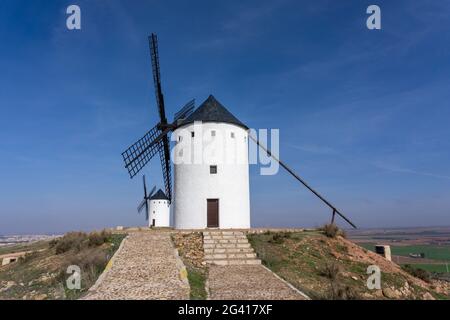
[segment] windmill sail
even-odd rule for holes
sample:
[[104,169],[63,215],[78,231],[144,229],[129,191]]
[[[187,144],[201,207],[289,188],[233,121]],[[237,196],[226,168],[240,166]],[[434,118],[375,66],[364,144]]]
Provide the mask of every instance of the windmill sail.
[[188,116],[192,114],[195,108],[195,99],[193,99],[190,101],[174,115],[174,122],[176,122],[178,120],[187,118]]

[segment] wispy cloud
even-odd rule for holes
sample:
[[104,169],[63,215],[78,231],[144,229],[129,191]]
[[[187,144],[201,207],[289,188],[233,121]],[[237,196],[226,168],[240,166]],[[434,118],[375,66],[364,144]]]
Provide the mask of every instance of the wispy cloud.
[[241,43],[248,40],[250,38],[260,35],[262,31],[260,27],[262,23],[271,17],[289,1],[285,0],[280,0],[278,1],[270,1],[263,3],[259,3],[259,6],[251,5],[243,6],[240,4],[233,8],[232,15],[225,17],[219,25],[220,26],[218,32],[214,34],[214,37],[205,39],[195,44],[195,50],[212,49],[217,49],[222,48],[231,44]]
[[309,153],[326,155],[327,154],[334,154],[338,152],[333,148],[328,146],[319,145],[315,144],[307,144],[297,145],[288,143],[287,146],[292,148],[295,149]]
[[373,162],[375,163],[370,163],[374,166],[379,169],[385,170],[387,171],[401,173],[417,175],[424,176],[432,177],[442,179],[450,179],[449,175],[438,174],[434,173],[415,170],[398,166],[379,162]]

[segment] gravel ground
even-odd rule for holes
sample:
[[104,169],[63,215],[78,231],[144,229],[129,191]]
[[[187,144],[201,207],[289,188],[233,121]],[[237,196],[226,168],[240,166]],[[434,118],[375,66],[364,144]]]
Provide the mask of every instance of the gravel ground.
[[240,299],[245,300],[306,300],[303,296],[262,266],[260,265],[241,265],[221,266],[211,265],[209,268],[208,284],[210,293],[209,298],[213,300],[236,300]]
[[136,232],[129,235],[115,259],[111,268],[106,274],[103,280],[95,290],[88,293],[83,299],[90,300],[119,300],[123,299],[132,300],[155,299],[162,300],[171,299],[189,299],[189,287],[187,283],[181,279],[177,260],[174,249],[171,243],[170,233],[166,232]]

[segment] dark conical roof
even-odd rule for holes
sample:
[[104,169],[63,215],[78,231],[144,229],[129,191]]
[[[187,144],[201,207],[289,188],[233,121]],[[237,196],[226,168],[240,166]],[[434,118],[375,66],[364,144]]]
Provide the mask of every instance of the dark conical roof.
[[157,192],[150,197],[150,200],[169,200],[167,196],[165,194],[160,188]]
[[213,95],[210,95],[190,116],[183,120],[181,126],[192,123],[196,121],[209,122],[217,122],[228,123],[236,125],[241,127],[247,130],[249,128],[239,120],[230,112],[218,101],[217,101]]

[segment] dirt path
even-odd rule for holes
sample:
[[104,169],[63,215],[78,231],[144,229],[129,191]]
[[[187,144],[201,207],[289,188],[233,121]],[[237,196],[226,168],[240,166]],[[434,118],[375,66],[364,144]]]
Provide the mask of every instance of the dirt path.
[[90,291],[83,299],[90,300],[129,299],[127,300],[144,299],[189,299],[189,286],[187,282],[180,277],[180,260],[176,257],[174,249],[172,245],[169,232],[137,232],[129,235],[116,255],[111,267],[96,286],[92,287]]
[[261,265],[235,265],[223,266],[211,265],[209,269],[208,285],[209,289],[209,298],[213,300],[232,300],[236,299],[249,300],[267,300],[271,299],[278,300],[305,300],[306,297],[283,281]]

